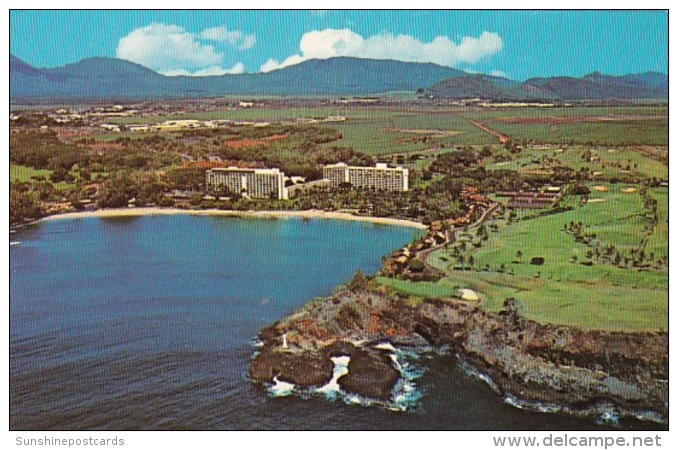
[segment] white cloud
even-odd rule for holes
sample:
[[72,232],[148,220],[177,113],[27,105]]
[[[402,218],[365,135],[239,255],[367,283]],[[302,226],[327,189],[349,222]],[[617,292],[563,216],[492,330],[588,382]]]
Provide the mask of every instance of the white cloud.
[[205,29],[199,35],[200,39],[210,40],[218,42],[225,42],[242,50],[251,48],[256,42],[256,34],[250,34],[246,35],[239,31],[229,31],[226,26],[221,26]]
[[409,35],[384,33],[365,38],[349,29],[326,29],[310,31],[304,34],[299,42],[300,54],[293,55],[280,62],[271,58],[261,66],[260,71],[266,72],[299,63],[309,59],[323,59],[340,56],[348,56],[379,59],[392,59],[411,62],[430,62],[448,66],[455,66],[463,63],[472,64],[498,53],[503,48],[503,41],[497,33],[485,31],[477,37],[463,37],[458,44],[445,36],[438,36],[428,43]]
[[239,31],[229,31],[225,25],[220,27],[215,27],[206,29],[202,31],[199,35],[200,38],[207,40],[211,40],[219,42],[227,42],[232,45],[235,45],[241,38],[243,34]]
[[244,36],[244,37],[238,47],[242,50],[245,50],[250,48],[253,47],[256,42],[256,38],[255,34],[251,34]]
[[227,74],[239,74],[244,73],[244,65],[240,62],[235,64],[232,68],[228,69],[224,69],[218,66],[212,66],[192,72],[184,69],[180,69],[172,70],[162,73],[167,76],[217,76]]
[[499,77],[508,78],[508,75],[504,72],[500,70],[492,70],[489,74],[492,76]]
[[[179,75],[198,76],[218,75],[244,72],[244,67],[242,63],[238,63],[230,68],[224,68],[224,44],[243,49],[252,47],[256,40],[255,35],[245,35],[239,31],[229,31],[225,26],[206,29],[199,33],[192,33],[179,26],[159,23],[152,23],[147,26],[135,29],[119,41],[116,51],[116,57],[138,63],[166,75],[175,76]],[[204,42],[211,41],[221,44],[221,49],[217,49],[216,45]]]
[[224,55],[215,50],[213,46],[200,43],[194,34],[188,32],[182,28],[174,25],[153,23],[148,26],[136,29],[120,40],[116,52],[117,57],[138,63],[158,71],[163,72],[185,68],[200,68],[220,64]]

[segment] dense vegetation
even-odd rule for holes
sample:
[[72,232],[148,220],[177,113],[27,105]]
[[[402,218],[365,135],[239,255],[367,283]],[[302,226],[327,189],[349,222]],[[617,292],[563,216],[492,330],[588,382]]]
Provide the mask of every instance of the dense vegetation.
[[[525,315],[538,321],[620,331],[660,330],[667,328],[668,250],[668,158],[666,108],[658,107],[520,109],[464,109],[439,107],[402,109],[322,106],[311,108],[253,109],[199,112],[201,119],[271,120],[275,116],[282,122],[261,126],[239,126],[156,133],[106,133],[78,124],[58,124],[42,113],[26,113],[12,124],[10,140],[10,218],[12,225],[59,211],[58,207],[123,207],[129,204],[243,210],[345,210],[364,215],[406,218],[427,223],[466,215],[470,205],[460,193],[470,190],[508,205],[508,200],[497,193],[542,189],[549,184],[565,186],[565,195],[555,206],[539,210],[509,208],[477,229],[454,229],[455,240],[432,252],[426,260],[427,270],[437,270],[436,281],[380,277],[378,281],[414,298],[456,296],[460,287],[472,289],[480,296],[484,309],[497,310],[511,297]],[[339,189],[318,187],[302,190],[291,200],[252,200],[233,193],[220,200],[205,197],[205,169],[216,166],[279,167],[289,176],[304,176],[308,181],[320,179],[323,165],[340,161],[356,165],[371,165],[378,161],[407,166],[410,170],[410,192],[388,193],[345,186]],[[293,117],[313,117],[321,121],[310,124],[295,124]],[[340,123],[321,122],[331,114],[347,117]],[[157,121],[183,117],[160,116]]]

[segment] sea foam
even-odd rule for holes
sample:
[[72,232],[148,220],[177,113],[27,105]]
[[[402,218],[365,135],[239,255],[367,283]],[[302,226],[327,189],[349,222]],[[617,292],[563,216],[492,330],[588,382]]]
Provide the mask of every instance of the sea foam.
[[315,392],[326,395],[327,397],[334,398],[342,392],[338,382],[339,378],[349,373],[348,366],[351,358],[348,356],[338,356],[330,358],[334,364],[332,379],[322,387],[315,389]]
[[275,397],[280,397],[287,396],[293,393],[295,388],[295,384],[279,380],[276,375],[273,379],[274,384],[268,388],[270,394]]
[[354,393],[350,393],[342,390],[338,380],[349,373],[350,356],[337,356],[330,358],[334,365],[333,370],[333,375],[330,381],[323,386],[306,390],[300,390],[290,383],[283,382],[274,377],[275,384],[267,389],[272,396],[279,397],[294,394],[306,398],[310,396],[319,394],[330,400],[340,399],[347,405],[378,406],[388,410],[401,412],[411,410],[417,405],[423,394],[417,387],[415,380],[422,376],[424,372],[424,368],[415,363],[419,358],[418,354],[398,349],[389,342],[381,342],[371,347],[373,348],[389,352],[389,356],[393,362],[393,366],[400,372],[400,378],[392,392],[392,400],[385,401],[364,397]]

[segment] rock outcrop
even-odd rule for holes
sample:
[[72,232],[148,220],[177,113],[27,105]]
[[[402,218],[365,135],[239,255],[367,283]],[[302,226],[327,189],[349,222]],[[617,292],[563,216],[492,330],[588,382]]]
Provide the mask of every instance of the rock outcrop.
[[427,345],[449,348],[452,363],[460,362],[489,377],[498,394],[529,404],[557,405],[568,411],[582,411],[602,403],[613,404],[620,412],[632,415],[648,411],[665,424],[668,419],[668,333],[612,333],[600,331],[588,331],[562,326],[540,324],[522,317],[513,303],[508,302],[502,311],[495,313],[484,311],[474,303],[457,299],[441,300],[427,299],[416,304],[381,287],[344,290],[328,298],[313,301],[294,314],[259,333],[263,346],[250,365],[249,374],[254,380],[269,383],[276,377],[301,387],[322,386],[332,378],[333,365],[330,358],[341,355],[350,356],[349,372],[338,380],[342,390],[363,396],[389,401],[400,375],[390,356],[371,344],[385,341],[408,346]]

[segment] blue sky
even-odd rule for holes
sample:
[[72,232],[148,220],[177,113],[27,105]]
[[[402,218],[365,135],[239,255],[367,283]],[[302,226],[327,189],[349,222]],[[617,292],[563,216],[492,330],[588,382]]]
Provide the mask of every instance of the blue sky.
[[507,11],[54,11],[15,11],[10,12],[10,52],[35,67],[54,67],[94,56],[118,57],[131,60],[168,75],[200,75],[268,71],[298,63],[311,58],[324,58],[341,55],[437,63],[469,71],[503,75],[516,80],[553,75],[581,76],[594,71],[615,75],[653,71],[668,73],[668,14],[660,11],[579,11],[561,12]]

